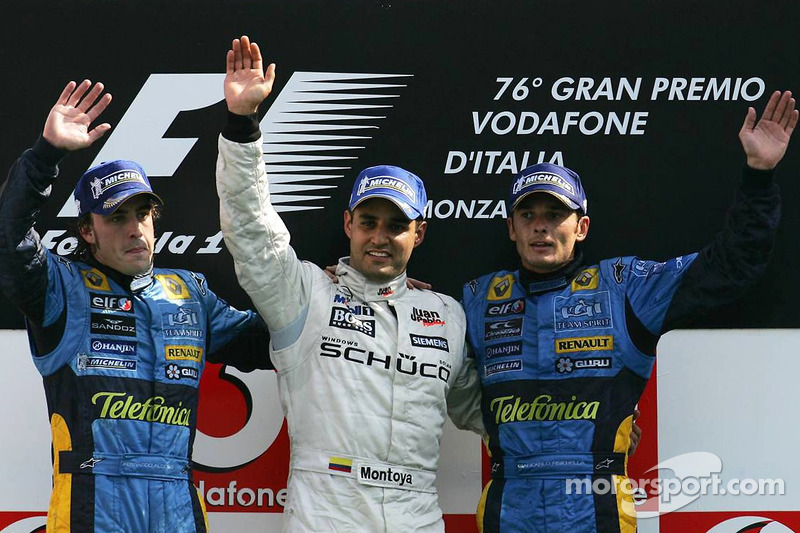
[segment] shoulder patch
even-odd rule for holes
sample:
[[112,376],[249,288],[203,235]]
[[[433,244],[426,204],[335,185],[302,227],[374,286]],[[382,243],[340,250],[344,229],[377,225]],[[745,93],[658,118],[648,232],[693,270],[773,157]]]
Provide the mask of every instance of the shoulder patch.
[[493,278],[489,285],[487,296],[487,300],[493,301],[504,300],[510,298],[512,293],[512,288],[515,280],[513,274],[508,274],[504,276]]
[[598,288],[599,284],[598,268],[595,267],[586,269],[579,274],[571,283],[571,288],[572,292],[584,290],[593,290]]
[[158,274],[155,276],[166,293],[169,299],[174,299],[181,300],[190,299],[191,295],[184,281],[177,274]]
[[85,286],[91,289],[110,292],[111,290],[106,276],[96,268],[92,268],[88,270],[82,270],[81,273]]

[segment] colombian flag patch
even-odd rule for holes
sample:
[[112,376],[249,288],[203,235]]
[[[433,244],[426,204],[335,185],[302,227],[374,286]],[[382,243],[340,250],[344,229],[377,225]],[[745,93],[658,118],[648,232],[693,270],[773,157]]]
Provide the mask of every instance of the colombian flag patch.
[[329,461],[329,469],[339,471],[350,473],[352,470],[352,460],[338,457],[331,457]]

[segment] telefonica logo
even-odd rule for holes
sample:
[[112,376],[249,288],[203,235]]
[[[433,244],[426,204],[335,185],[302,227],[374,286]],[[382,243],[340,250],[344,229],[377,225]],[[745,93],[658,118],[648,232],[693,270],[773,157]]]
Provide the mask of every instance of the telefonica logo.
[[513,422],[534,421],[585,420],[595,420],[601,403],[597,401],[587,402],[579,401],[575,395],[571,396],[570,401],[562,402],[552,402],[553,398],[546,394],[540,394],[530,402],[512,395],[495,398],[491,401],[490,408],[495,415],[495,420],[497,424]]
[[100,406],[100,418],[138,420],[152,422],[158,422],[171,425],[188,426],[192,409],[184,408],[181,402],[174,406],[167,405],[164,396],[155,396],[148,398],[144,401],[136,401],[133,395],[120,392],[98,392],[92,398],[92,404]]

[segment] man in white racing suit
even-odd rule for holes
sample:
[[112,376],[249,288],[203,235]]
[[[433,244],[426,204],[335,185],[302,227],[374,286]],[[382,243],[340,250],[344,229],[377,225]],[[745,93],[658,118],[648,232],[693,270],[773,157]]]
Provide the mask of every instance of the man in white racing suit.
[[257,115],[259,104],[271,93],[275,64],[264,70],[259,47],[246,37],[234,40],[228,54],[224,88],[229,121],[219,140],[217,179],[222,230],[240,282],[267,323],[271,334],[270,354],[278,374],[279,390],[291,440],[291,459],[285,515],[287,531],[409,531],[442,532],[444,525],[434,484],[443,427],[447,412],[458,427],[482,433],[478,376],[464,350],[465,318],[461,306],[452,298],[433,292],[406,288],[406,267],[413,249],[422,242],[427,225],[423,218],[426,195],[422,181],[410,172],[389,165],[367,168],[358,175],[344,220],[344,229],[350,239],[350,257],[340,259],[337,269],[339,284],[334,284],[319,267],[299,260],[290,246],[290,233],[270,203]]

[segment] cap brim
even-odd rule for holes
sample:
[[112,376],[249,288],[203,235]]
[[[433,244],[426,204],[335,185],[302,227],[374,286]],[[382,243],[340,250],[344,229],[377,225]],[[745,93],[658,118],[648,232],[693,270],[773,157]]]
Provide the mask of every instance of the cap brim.
[[103,208],[97,209],[91,212],[101,215],[107,216],[115,212],[120,207],[134,197],[142,195],[148,195],[155,199],[159,204],[163,205],[164,203],[162,199],[153,192],[149,191],[140,190],[138,191],[123,191],[107,200],[106,203],[113,202],[112,206],[108,208]]
[[545,193],[555,197],[571,210],[582,211],[581,207],[570,199],[563,195],[551,190],[542,188],[542,189],[533,190],[525,193],[518,198],[517,198],[511,209],[512,213],[523,200],[532,194]]
[[419,213],[406,202],[402,202],[398,199],[388,194],[381,193],[376,191],[362,197],[350,206],[351,211],[366,200],[377,198],[384,199],[390,201],[397,206],[404,215],[410,220],[414,220],[420,217],[424,217],[424,213]]

